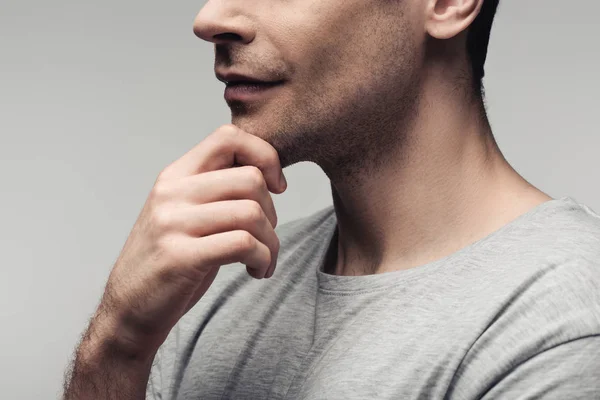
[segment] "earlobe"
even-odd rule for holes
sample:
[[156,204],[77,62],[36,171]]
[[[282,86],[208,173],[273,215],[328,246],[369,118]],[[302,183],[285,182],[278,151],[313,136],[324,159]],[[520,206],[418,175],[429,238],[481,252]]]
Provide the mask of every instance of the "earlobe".
[[430,0],[427,7],[426,30],[429,35],[437,39],[449,39],[457,35],[469,27],[479,13],[484,0]]

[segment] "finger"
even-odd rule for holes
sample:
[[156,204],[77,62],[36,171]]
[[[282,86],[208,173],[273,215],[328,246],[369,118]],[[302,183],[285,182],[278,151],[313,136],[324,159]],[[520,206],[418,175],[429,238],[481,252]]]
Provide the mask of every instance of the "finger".
[[190,204],[203,204],[227,200],[249,199],[258,202],[269,219],[274,228],[277,224],[277,215],[275,207],[262,173],[257,167],[250,166],[219,170],[191,176],[165,183],[170,186],[167,191],[171,197],[175,193]]
[[249,232],[241,230],[234,230],[215,234],[199,238],[188,237],[178,241],[175,250],[182,261],[179,267],[198,269],[203,269],[216,264],[221,266],[239,262],[246,265],[250,275],[258,280],[263,278],[271,262],[271,253],[269,248],[258,240]]
[[171,227],[167,229],[185,233],[193,237],[200,237],[207,236],[217,233],[236,230],[245,230],[270,249],[273,260],[277,259],[280,243],[274,229],[260,205],[256,201],[244,199],[245,200],[231,200],[177,208],[171,211],[170,220]]
[[160,175],[160,179],[169,179],[193,175],[205,172],[232,167],[236,165],[253,165],[260,169],[263,173],[269,190],[275,193],[282,193],[285,189],[285,180],[277,151],[269,143],[262,139],[250,134],[231,124],[222,126],[185,154],[162,171]]

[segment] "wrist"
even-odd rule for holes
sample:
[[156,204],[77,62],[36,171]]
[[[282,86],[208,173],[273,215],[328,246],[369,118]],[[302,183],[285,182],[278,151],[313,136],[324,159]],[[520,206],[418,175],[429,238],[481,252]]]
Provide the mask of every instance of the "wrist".
[[92,321],[85,335],[80,347],[81,356],[88,362],[92,364],[98,362],[103,364],[110,360],[122,363],[143,364],[151,363],[157,350],[152,347],[143,345],[141,341],[124,331],[123,326],[109,318],[96,316]]
[[115,341],[109,330],[99,329],[104,326],[94,321],[86,333],[77,350],[75,359],[65,383],[64,400],[87,399],[143,399],[154,359],[154,354],[147,353],[131,352],[121,346],[119,341]]

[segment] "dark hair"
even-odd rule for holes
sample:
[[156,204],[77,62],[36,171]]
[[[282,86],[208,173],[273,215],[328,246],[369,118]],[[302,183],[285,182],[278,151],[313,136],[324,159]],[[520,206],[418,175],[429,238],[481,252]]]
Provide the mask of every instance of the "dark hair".
[[474,88],[477,94],[484,96],[484,90],[482,82],[484,75],[484,68],[492,25],[499,2],[499,0],[484,0],[480,12],[473,22],[469,29],[467,36],[467,51],[471,61],[473,77]]

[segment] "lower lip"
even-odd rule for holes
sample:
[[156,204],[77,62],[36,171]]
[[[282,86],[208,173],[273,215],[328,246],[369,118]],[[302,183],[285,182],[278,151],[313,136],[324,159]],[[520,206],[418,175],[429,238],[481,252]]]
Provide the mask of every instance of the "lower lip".
[[273,91],[284,83],[281,81],[279,82],[264,84],[240,84],[226,87],[224,94],[225,101],[248,101],[257,99]]

